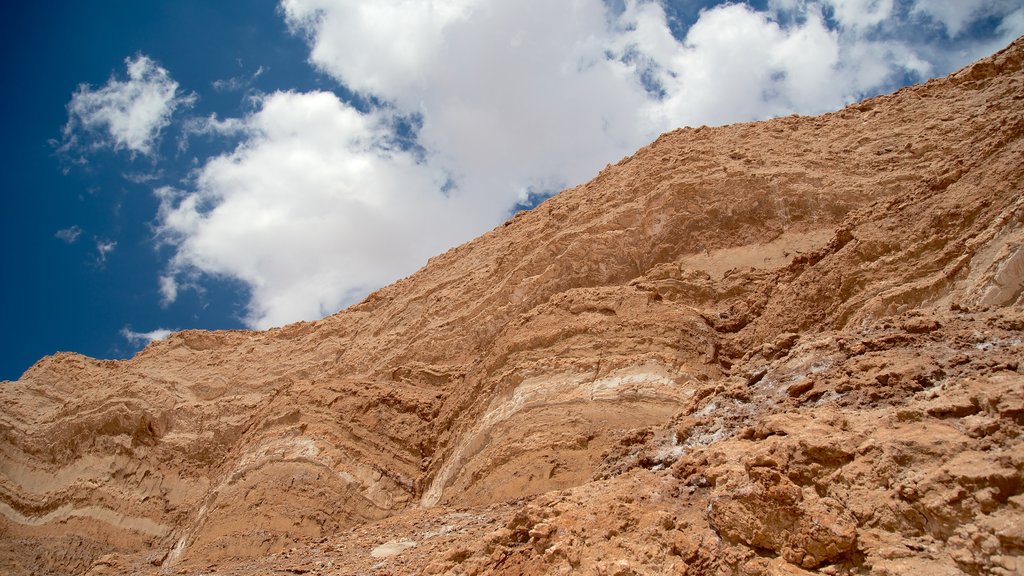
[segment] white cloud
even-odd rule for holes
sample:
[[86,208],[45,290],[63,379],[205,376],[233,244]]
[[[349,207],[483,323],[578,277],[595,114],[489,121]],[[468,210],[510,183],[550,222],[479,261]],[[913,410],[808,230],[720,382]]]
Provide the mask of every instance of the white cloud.
[[391,142],[393,128],[386,113],[361,114],[328,92],[299,93],[281,92],[266,97],[259,111],[245,119],[249,138],[232,153],[212,159],[200,170],[194,191],[160,190],[162,237],[178,246],[168,274],[160,281],[163,299],[171,301],[178,295],[177,277],[195,271],[242,280],[251,288],[252,297],[247,322],[262,328],[305,318],[317,318],[393,279],[397,271],[412,271],[439,250],[480,231],[482,217],[469,204],[441,192],[445,175]]
[[259,66],[255,72],[249,75],[234,76],[230,78],[214,80],[211,84],[212,88],[219,92],[231,92],[248,90],[252,85],[253,81],[263,75],[265,71],[264,66]]
[[152,183],[160,180],[164,178],[164,175],[162,171],[157,171],[153,172],[127,172],[121,175],[127,181],[140,185]]
[[165,339],[172,334],[171,330],[161,328],[146,332],[136,332],[131,330],[130,327],[123,327],[120,334],[132,344],[138,346],[146,345],[154,341],[159,341]]
[[184,127],[184,132],[188,135],[229,136],[235,136],[246,132],[248,128],[243,120],[238,118],[232,118],[220,119],[215,112],[206,117],[191,118],[186,121]]
[[487,9],[486,3],[470,0],[391,0],[376,2],[321,0],[282,0],[281,5],[291,26],[297,31],[311,34],[311,60],[337,78],[345,78],[352,89],[366,93],[387,94],[414,89],[429,80],[425,75],[435,70],[441,62],[450,29],[467,22]]
[[95,244],[97,252],[97,256],[96,261],[98,265],[102,266],[105,264],[109,254],[113,252],[117,246],[117,242],[112,240],[97,239],[95,239]]
[[251,290],[247,322],[259,328],[328,314],[423,264],[427,257],[499,223],[518,200],[578,183],[662,133],[679,125],[720,124],[788,114],[822,112],[917,77],[943,72],[973,56],[963,45],[929,44],[907,32],[914,18],[939,21],[953,34],[982,14],[1004,18],[1005,35],[1016,29],[1005,2],[987,0],[971,11],[940,12],[917,0],[915,12],[894,0],[772,0],[764,12],[742,4],[723,4],[704,11],[682,39],[673,36],[661,3],[627,0],[615,10],[599,0],[498,2],[479,0],[282,0],[283,13],[293,31],[309,39],[311,64],[376,104],[361,112],[325,92],[281,92],[265,96],[249,117],[221,119],[214,116],[193,121],[186,133],[240,137],[238,148],[201,165],[192,186],[159,189],[161,236],[177,250],[160,285],[166,303],[204,274],[243,281]]
[[966,49],[961,51],[958,59],[953,62],[960,65],[970,62],[1003,48],[1014,40],[1024,35],[1024,7],[1013,0],[1009,0],[997,4],[1002,5],[1009,5],[1010,9],[997,12],[999,24],[995,27],[996,36],[972,40]]
[[818,13],[810,11],[802,24],[784,28],[766,14],[739,4],[727,5],[705,12],[689,30],[684,43],[674,39],[666,27],[664,15],[657,4],[638,4],[627,10],[622,16],[630,25],[619,41],[633,46],[648,58],[650,72],[665,91],[665,98],[648,103],[649,114],[658,117],[660,130],[679,125],[718,124],[776,116],[796,112],[813,113],[837,107],[854,98],[859,91],[873,87],[871,82],[863,83],[849,70],[841,67],[842,46],[837,32],[828,30]]
[[64,151],[80,148],[83,136],[92,140],[88,146],[93,148],[109,146],[116,150],[126,150],[133,154],[152,155],[162,130],[168,126],[172,115],[179,106],[189,106],[195,101],[195,95],[179,95],[179,84],[171,78],[167,71],[145,55],[140,55],[126,59],[127,79],[120,80],[112,76],[104,86],[95,89],[86,84],[80,85],[68,105],[68,121],[64,128]]
[[835,20],[844,28],[855,30],[869,29],[877,26],[884,22],[892,16],[894,4],[894,0],[823,0],[823,4],[829,7],[833,12]]
[[311,61],[351,89],[389,101],[403,114],[424,116],[418,140],[456,180],[461,190],[494,207],[496,216],[529,191],[554,191],[585,178],[609,160],[621,157],[661,129],[640,111],[648,99],[643,87],[633,76],[630,66],[604,55],[612,40],[606,7],[599,1],[557,2],[526,0],[515,2],[445,1],[338,2],[296,0],[282,3],[290,23],[312,35]]
[[993,2],[992,0],[915,0],[912,9],[912,13],[925,15],[943,26],[951,37],[957,37],[968,24],[992,13],[1005,12],[1006,8],[1015,4],[1020,5],[1016,0],[1010,0]]
[[161,304],[166,306],[175,301],[178,295],[178,283],[174,275],[164,275],[159,280],[159,289],[161,296]]
[[74,225],[73,226],[59,230],[55,233],[55,237],[69,244],[73,244],[76,243],[82,232],[81,226]]

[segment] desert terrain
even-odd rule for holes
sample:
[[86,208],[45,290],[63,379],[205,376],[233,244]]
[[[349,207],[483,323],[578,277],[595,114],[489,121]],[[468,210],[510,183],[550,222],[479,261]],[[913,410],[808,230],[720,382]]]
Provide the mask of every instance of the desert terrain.
[[1024,574],[1024,38],[1003,51],[951,75],[820,116],[677,130],[469,243],[437,256],[418,272],[323,320],[264,331],[179,332],[124,361],[97,360],[66,352],[43,358],[17,381],[0,383],[0,568],[3,574],[563,574],[926,575]]

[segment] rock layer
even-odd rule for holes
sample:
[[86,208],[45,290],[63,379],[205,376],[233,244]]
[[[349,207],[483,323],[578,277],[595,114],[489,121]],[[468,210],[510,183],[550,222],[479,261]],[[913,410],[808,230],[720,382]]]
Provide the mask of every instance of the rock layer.
[[44,359],[0,390],[0,571],[7,573],[175,573],[216,569],[220,573],[354,573],[831,574],[1010,574],[1023,572],[1024,375],[1021,371],[1024,300],[1024,39],[1004,51],[950,76],[821,116],[674,131],[577,187],[430,261],[422,270],[323,320],[261,332],[180,332],[125,361],[99,361],[64,352]]

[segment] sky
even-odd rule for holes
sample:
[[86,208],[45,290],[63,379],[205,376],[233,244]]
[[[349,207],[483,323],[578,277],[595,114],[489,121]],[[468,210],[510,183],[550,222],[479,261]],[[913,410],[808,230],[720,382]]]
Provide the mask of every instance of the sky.
[[41,356],[67,350],[99,358],[127,358],[150,342],[182,329],[266,328],[330,315],[425,264],[428,258],[491,229],[516,212],[588,179],[670,129],[832,111],[857,100],[948,73],[1004,46],[1024,33],[1024,0],[767,0],[733,3],[691,0],[258,0],[64,1],[8,6],[2,32],[4,200],[0,379],[15,379]]

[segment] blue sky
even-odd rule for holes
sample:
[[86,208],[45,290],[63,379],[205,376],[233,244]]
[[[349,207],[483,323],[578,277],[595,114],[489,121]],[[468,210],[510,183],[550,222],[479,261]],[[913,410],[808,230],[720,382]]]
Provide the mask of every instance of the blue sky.
[[329,314],[423,265],[427,258],[495,226],[515,210],[590,177],[661,133],[682,125],[718,124],[832,110],[854,100],[946,73],[995,50],[1024,32],[1023,0],[771,0],[733,4],[692,0],[580,2],[449,0],[217,0],[147,1],[17,3],[4,19],[2,73],[7,82],[3,147],[8,182],[4,196],[2,326],[7,336],[0,358],[0,379],[14,379],[42,356],[66,349],[101,358],[125,358],[170,329],[267,327]]

